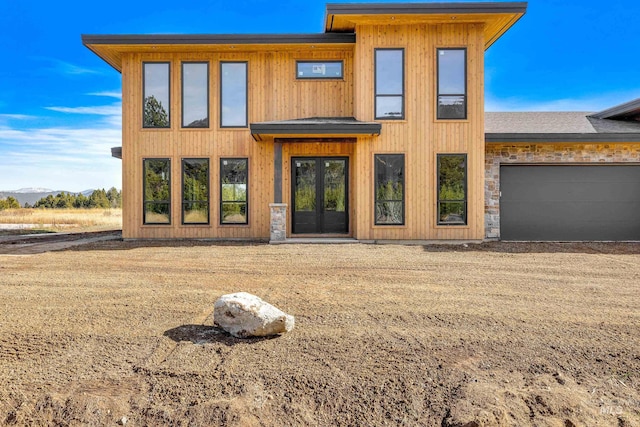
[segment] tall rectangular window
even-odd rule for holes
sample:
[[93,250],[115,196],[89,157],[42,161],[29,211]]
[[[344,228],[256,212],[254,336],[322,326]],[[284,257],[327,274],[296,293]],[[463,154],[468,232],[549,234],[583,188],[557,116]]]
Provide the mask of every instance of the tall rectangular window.
[[209,224],[209,159],[182,159],[182,220],[183,224]]
[[143,205],[143,220],[144,224],[171,224],[171,203],[170,180],[170,159],[143,159],[143,166],[144,173],[143,186],[143,196],[144,200]]
[[438,85],[437,104],[437,119],[467,119],[467,95],[466,72],[466,49],[462,48],[451,49],[451,48],[437,50]]
[[443,225],[466,225],[467,221],[467,177],[466,154],[438,154],[437,159],[438,189],[438,224]]
[[209,128],[209,63],[182,62],[182,128]]
[[221,127],[247,127],[247,62],[222,62],[220,76],[221,82],[220,86],[221,96]]
[[145,62],[143,65],[143,92],[143,128],[170,128],[170,63],[166,62]]
[[404,119],[404,49],[375,49],[375,119]]
[[244,158],[225,158],[221,159],[220,170],[220,181],[221,187],[220,191],[221,197],[221,213],[220,217],[221,224],[248,224],[248,159]]
[[375,156],[375,225],[404,225],[404,154],[379,154]]

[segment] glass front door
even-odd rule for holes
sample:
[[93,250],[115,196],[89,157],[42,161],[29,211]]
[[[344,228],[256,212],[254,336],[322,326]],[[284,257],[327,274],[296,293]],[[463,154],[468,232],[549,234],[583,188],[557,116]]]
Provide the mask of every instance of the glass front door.
[[297,234],[348,234],[348,159],[335,157],[309,158],[292,158],[292,233]]

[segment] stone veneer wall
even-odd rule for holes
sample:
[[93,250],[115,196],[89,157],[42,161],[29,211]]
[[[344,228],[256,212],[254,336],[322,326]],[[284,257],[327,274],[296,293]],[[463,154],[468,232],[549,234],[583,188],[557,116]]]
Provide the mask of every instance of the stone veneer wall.
[[537,163],[543,164],[564,163],[578,163],[582,164],[597,163],[640,163],[640,143],[628,144],[611,143],[607,144],[576,144],[547,143],[543,144],[487,144],[485,150],[485,238],[490,239],[500,239],[500,165],[512,163],[516,164]]

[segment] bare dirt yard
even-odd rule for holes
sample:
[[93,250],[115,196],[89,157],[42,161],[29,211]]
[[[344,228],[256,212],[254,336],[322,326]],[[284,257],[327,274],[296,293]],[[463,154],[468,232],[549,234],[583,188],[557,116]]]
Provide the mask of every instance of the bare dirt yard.
[[[640,426],[640,244],[537,244],[491,243],[467,246],[331,245],[280,245],[197,242],[123,242],[115,235],[65,246],[47,246],[46,240],[0,240],[0,425],[77,425],[310,426]],[[213,327],[213,303],[220,295],[237,291],[252,292],[296,317],[294,332],[271,339],[235,339]]]

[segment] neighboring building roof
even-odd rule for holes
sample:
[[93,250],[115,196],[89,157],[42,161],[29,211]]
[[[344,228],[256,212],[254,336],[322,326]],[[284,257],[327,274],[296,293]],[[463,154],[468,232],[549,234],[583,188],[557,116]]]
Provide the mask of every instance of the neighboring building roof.
[[294,135],[307,137],[320,135],[327,136],[337,136],[342,137],[364,135],[379,135],[382,127],[380,123],[359,121],[352,117],[333,117],[327,118],[315,117],[313,118],[307,118],[287,120],[252,123],[250,125],[251,135],[257,140],[261,140],[263,135],[268,136],[290,136]]
[[85,46],[121,73],[122,67],[122,55],[127,52],[143,53],[148,52],[152,53],[172,51],[170,46],[178,46],[179,52],[196,52],[210,49],[234,51],[249,49],[255,50],[268,49],[273,45],[279,45],[280,50],[285,45],[325,45],[355,44],[355,34],[341,34],[319,33],[317,34],[197,34],[193,35],[171,34],[139,34],[117,35],[81,35],[82,41]]
[[624,103],[591,115],[591,117],[598,119],[630,120],[640,121],[640,98]]
[[327,4],[325,19],[325,32],[354,32],[357,24],[393,24],[398,25],[440,23],[483,23],[485,35],[485,50],[491,45],[526,13],[527,2],[464,2],[462,3],[362,3],[340,4]]
[[554,142],[640,142],[640,122],[633,122],[594,118],[592,114],[587,112],[485,112],[485,142],[525,143]]

